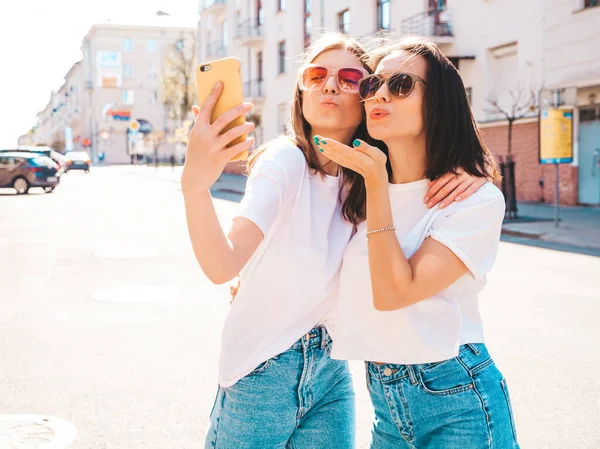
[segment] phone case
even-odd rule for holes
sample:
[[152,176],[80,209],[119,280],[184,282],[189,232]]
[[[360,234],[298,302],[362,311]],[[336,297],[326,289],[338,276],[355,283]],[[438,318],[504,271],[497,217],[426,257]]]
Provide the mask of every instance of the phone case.
[[[240,65],[238,58],[230,57],[199,64],[196,69],[196,76],[199,104],[201,108],[217,81],[222,81],[224,85],[223,90],[213,110],[210,121],[212,123],[224,113],[244,102]],[[233,121],[224,128],[223,133],[232,128],[241,125],[245,123],[245,117],[242,116]],[[234,157],[231,161],[247,160],[249,153],[245,151]],[[246,138],[246,133],[227,145],[228,148],[238,143],[243,142]],[[208,67],[209,69],[201,70],[202,67]]]

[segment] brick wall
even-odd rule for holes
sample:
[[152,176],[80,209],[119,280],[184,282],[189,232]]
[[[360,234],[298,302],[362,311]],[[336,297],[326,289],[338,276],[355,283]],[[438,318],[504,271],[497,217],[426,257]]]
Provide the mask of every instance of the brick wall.
[[[517,200],[539,202],[543,197],[544,202],[550,203],[554,202],[555,186],[555,166],[539,164],[539,151],[538,122],[513,125],[513,133],[512,152],[515,162],[515,171]],[[577,204],[578,192],[578,175],[577,168],[567,164],[561,164],[559,168],[559,199],[561,204],[570,205]],[[497,159],[507,154],[508,138],[508,127],[505,125],[482,128],[482,133],[486,143]],[[542,178],[544,182],[543,194],[539,182]]]

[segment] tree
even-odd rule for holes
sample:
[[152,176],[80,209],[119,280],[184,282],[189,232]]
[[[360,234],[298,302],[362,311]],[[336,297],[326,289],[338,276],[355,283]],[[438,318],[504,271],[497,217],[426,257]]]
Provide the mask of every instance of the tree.
[[262,116],[256,113],[252,112],[246,116],[246,121],[254,123],[255,127],[252,133],[255,139],[255,144],[259,146],[262,142]]
[[64,138],[63,138],[57,133],[55,133],[52,138],[50,145],[54,150],[64,153],[65,149],[65,143]]
[[512,141],[513,127],[514,123],[536,112],[538,108],[538,103],[534,90],[527,91],[521,87],[507,91],[506,101],[499,101],[495,95],[491,96],[487,100],[491,108],[484,111],[489,114],[501,114],[508,122],[508,131],[507,154],[506,158],[500,158],[500,167],[502,175],[502,191],[504,195],[506,204],[506,211],[505,218],[512,219],[517,218],[516,186],[515,179],[515,163],[512,153]]
[[190,34],[186,36],[182,34],[176,41],[170,44],[164,61],[162,78],[163,92],[163,100],[168,116],[179,123],[182,123],[189,115],[196,98],[195,74],[196,60],[196,38],[194,34]]
[[496,114],[500,114],[505,117],[508,122],[508,148],[507,152],[509,157],[512,157],[512,134],[513,124],[517,121],[537,111],[537,99],[534,91],[530,90],[527,94],[521,86],[507,92],[510,98],[509,102],[502,102],[508,105],[504,107],[495,95],[491,96],[487,100],[492,109],[486,109],[486,113]]

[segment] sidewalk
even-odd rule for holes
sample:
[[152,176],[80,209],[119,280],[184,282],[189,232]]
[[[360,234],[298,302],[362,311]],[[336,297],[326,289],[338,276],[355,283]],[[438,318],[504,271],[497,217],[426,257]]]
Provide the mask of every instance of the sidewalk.
[[531,239],[563,246],[566,251],[570,246],[574,250],[581,249],[583,253],[600,256],[600,207],[585,207],[561,206],[559,212],[559,228],[555,226],[554,216],[555,210],[553,205],[540,203],[518,203],[518,219],[505,221],[502,228],[502,235],[525,239]]

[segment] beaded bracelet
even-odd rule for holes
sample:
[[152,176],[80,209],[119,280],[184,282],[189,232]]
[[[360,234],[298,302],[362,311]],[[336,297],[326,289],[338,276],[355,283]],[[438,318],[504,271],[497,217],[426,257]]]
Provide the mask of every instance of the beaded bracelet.
[[393,226],[389,226],[387,227],[379,228],[374,230],[368,231],[366,232],[367,240],[371,234],[373,234],[385,231],[391,231],[389,230],[395,231],[396,228]]

